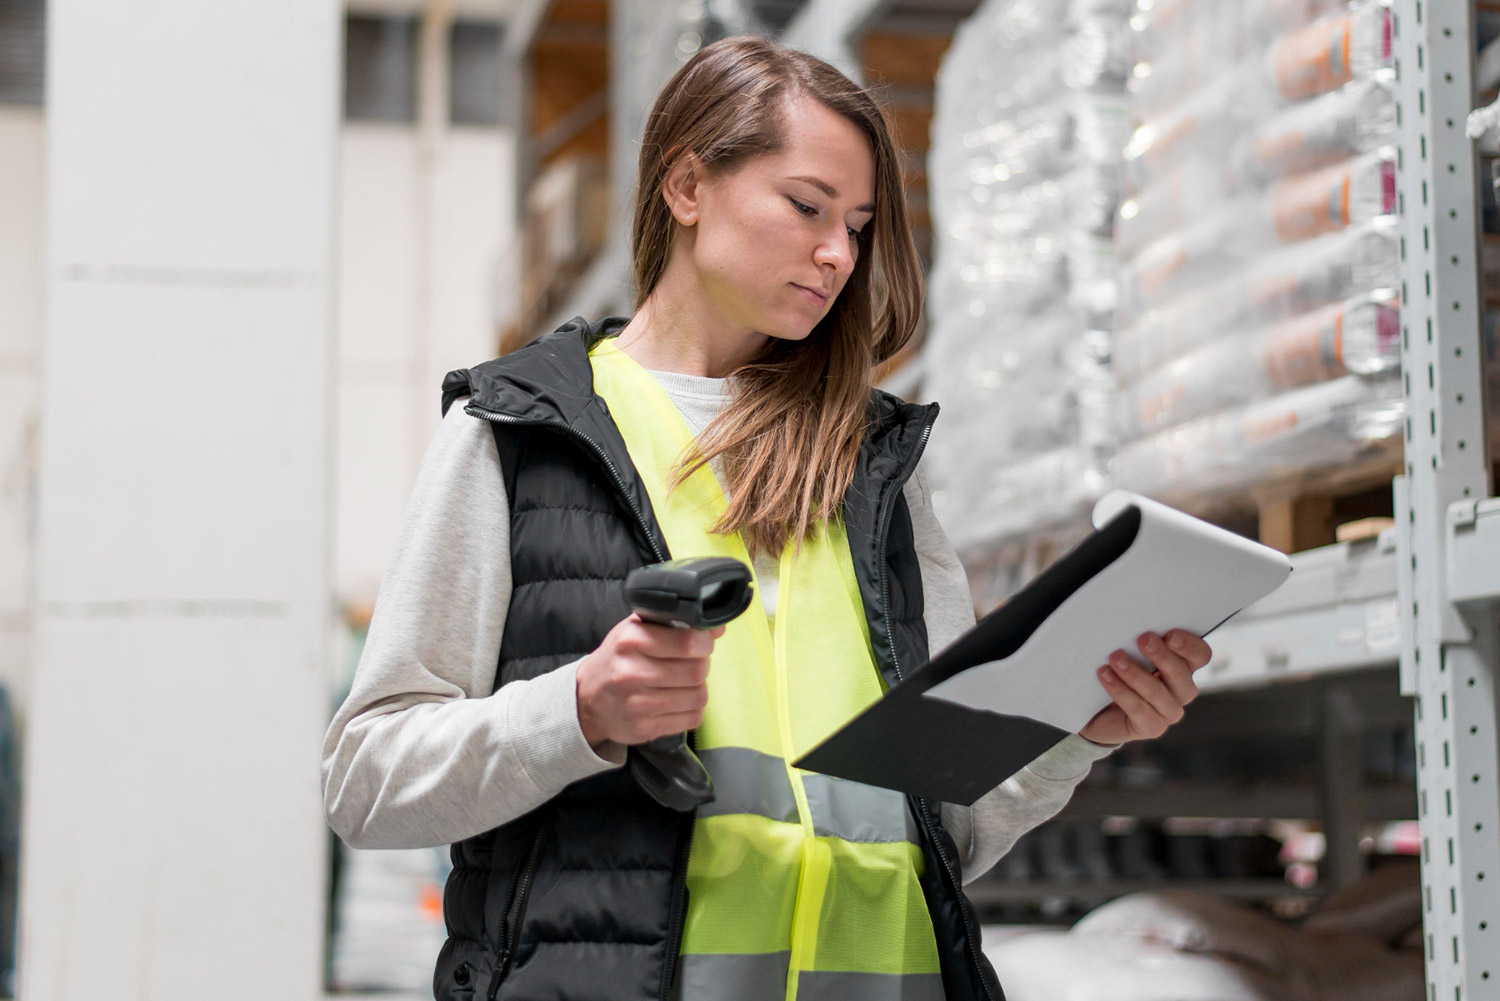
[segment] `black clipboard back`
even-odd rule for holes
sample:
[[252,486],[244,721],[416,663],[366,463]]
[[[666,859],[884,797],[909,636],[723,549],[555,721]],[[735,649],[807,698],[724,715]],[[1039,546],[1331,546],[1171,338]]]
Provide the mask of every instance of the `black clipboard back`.
[[1129,506],[1050,565],[1023,590],[983,618],[968,632],[888,691],[885,696],[793,763],[796,767],[957,804],[970,805],[1069,734],[1059,728],[1024,716],[1010,716],[923,697],[926,691],[965,669],[1011,655],[1076,590],[1118,559],[1133,543],[1141,524],[1141,510]]

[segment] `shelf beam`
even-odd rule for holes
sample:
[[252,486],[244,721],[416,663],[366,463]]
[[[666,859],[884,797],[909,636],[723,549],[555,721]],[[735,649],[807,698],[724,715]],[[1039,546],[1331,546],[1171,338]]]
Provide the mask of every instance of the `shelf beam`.
[[1374,540],[1338,544],[1294,554],[1292,575],[1278,591],[1241,611],[1208,637],[1215,657],[1197,676],[1198,686],[1205,692],[1262,686],[1266,683],[1301,680],[1317,675],[1348,672],[1395,665],[1399,650],[1399,619],[1397,606],[1395,537],[1393,533]]
[[1488,605],[1493,614],[1495,602],[1500,602],[1500,497],[1477,502],[1468,500],[1453,503],[1448,509],[1448,536],[1447,586],[1450,601],[1461,605]]

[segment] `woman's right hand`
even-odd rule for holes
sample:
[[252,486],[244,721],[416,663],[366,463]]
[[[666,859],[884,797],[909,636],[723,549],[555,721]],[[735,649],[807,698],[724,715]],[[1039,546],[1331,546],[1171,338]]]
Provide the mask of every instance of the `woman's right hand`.
[[583,659],[577,670],[578,718],[585,738],[595,749],[606,740],[633,746],[661,736],[686,732],[700,725],[707,699],[709,659],[715,640],[726,631],[722,625],[711,630],[685,629],[645,622],[634,614],[615,625],[597,649]]

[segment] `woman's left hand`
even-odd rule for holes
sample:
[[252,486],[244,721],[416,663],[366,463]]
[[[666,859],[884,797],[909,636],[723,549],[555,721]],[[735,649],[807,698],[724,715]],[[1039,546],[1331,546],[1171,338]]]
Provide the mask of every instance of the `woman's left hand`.
[[1138,637],[1137,646],[1157,670],[1153,674],[1123,650],[1117,650],[1110,656],[1110,665],[1099,669],[1098,678],[1115,703],[1099,712],[1079,733],[1085,738],[1100,744],[1118,744],[1133,740],[1155,738],[1183,717],[1185,706],[1195,699],[1198,693],[1192,674],[1212,658],[1212,650],[1203,639],[1183,630],[1169,630],[1164,637],[1148,632]]

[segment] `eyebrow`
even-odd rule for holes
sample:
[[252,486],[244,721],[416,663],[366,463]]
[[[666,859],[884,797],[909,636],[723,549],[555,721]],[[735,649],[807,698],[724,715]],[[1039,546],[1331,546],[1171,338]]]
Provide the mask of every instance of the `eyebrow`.
[[[838,198],[838,191],[826,182],[815,176],[792,176],[790,179],[805,182],[818,189],[830,198]],[[873,204],[867,203],[856,207],[853,211],[873,213],[875,208]]]

